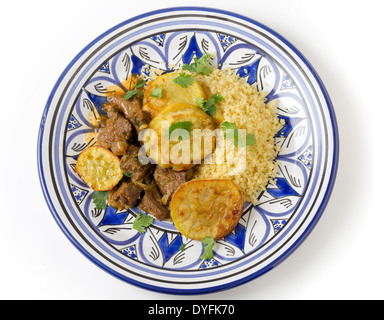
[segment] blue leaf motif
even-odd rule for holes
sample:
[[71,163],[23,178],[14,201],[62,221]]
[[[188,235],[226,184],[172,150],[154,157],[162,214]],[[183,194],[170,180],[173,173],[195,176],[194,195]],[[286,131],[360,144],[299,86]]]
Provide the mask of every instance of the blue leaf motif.
[[275,63],[274,63],[269,59],[267,57],[263,56],[260,61],[257,72],[257,87],[259,91],[264,91],[268,93],[267,100],[269,101],[271,97],[275,94],[277,86],[280,80],[280,73]]
[[306,120],[304,119],[293,127],[287,135],[287,136],[281,145],[281,150],[280,148],[279,156],[283,155],[287,157],[296,155],[299,156],[303,152],[306,147],[310,137],[308,125]]
[[240,224],[238,224],[235,228],[233,233],[228,234],[224,239],[228,242],[232,244],[241,250],[244,250],[245,240],[246,231],[245,227]]
[[168,63],[168,67],[175,66],[176,69],[181,67],[183,63],[183,57],[188,47],[189,38],[193,36],[193,32],[176,32],[167,37],[165,42],[165,46],[166,60]]
[[289,117],[301,118],[302,119],[306,117],[304,110],[304,103],[301,98],[297,95],[289,92],[279,92],[269,97],[269,101],[277,100],[278,114],[282,116]]
[[146,41],[141,41],[131,47],[132,53],[143,62],[151,66],[152,67],[157,68],[163,70],[167,70],[167,63],[165,55],[162,48],[158,47],[154,43]]
[[186,64],[190,64],[194,56],[197,56],[197,58],[201,58],[203,56],[203,52],[200,49],[197,43],[196,37],[197,36],[193,35],[190,40],[189,45],[186,51],[183,56],[183,63]]
[[287,181],[285,178],[275,178],[276,182],[276,188],[271,188],[267,189],[270,194],[275,198],[278,198],[292,195],[293,196],[297,196],[299,195],[291,186]]
[[249,66],[253,64],[263,56],[256,50],[249,48],[248,44],[240,43],[230,47],[225,53],[219,62],[222,66],[226,66],[232,69],[237,69],[245,66]]
[[178,252],[181,245],[183,244],[181,235],[179,235],[175,238],[173,239],[171,243],[169,243],[168,238],[166,233],[164,233],[164,235],[160,238],[159,242],[159,246],[161,250],[164,257],[164,262],[167,262],[174,254]]
[[238,72],[239,76],[244,78],[247,77],[248,77],[247,81],[250,85],[254,84],[257,80],[257,72],[260,60],[260,59],[254,63],[250,65],[240,67],[238,70]]
[[246,254],[255,250],[263,244],[267,240],[270,235],[271,228],[270,224],[268,220],[263,214],[257,210],[259,209],[254,206],[247,216],[246,229],[246,236],[244,246],[244,250],[245,254]]
[[147,264],[156,266],[163,267],[164,261],[162,251],[158,242],[159,240],[163,236],[164,232],[158,232],[150,227],[148,227],[145,233],[140,236],[139,241],[139,250],[140,256]]
[[108,206],[105,212],[105,214],[103,220],[99,223],[98,227],[100,227],[106,225],[120,225],[124,223],[129,213],[127,211],[122,213],[117,213],[117,210],[109,206]]
[[131,72],[131,67],[132,63],[130,57],[130,51],[124,51],[112,59],[112,66],[111,68],[114,79],[118,85],[119,84],[128,79],[128,77]]
[[146,64],[136,56],[132,54],[131,56],[132,64],[133,64],[132,69],[132,74],[142,74],[142,69]]
[[101,116],[106,114],[106,112],[104,109],[104,104],[107,103],[107,98],[104,96],[93,94],[89,92],[86,92],[89,99],[92,103],[93,105],[96,109],[99,115]]

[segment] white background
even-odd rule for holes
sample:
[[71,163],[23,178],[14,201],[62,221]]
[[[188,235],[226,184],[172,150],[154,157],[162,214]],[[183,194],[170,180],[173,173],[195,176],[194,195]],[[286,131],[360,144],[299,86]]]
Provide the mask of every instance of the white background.
[[[384,273],[383,162],[382,151],[384,74],[383,13],[380,0],[352,1],[265,0],[171,1],[74,0],[60,1],[37,0],[33,1],[1,1],[1,61],[0,185],[0,299],[154,299],[158,300],[197,299],[384,299]],[[337,115],[340,137],[340,164],[335,188],[327,209],[317,226],[304,243],[286,261],[265,275],[239,287],[214,294],[181,297],[148,291],[126,284],[103,271],[82,255],[63,234],[54,220],[45,202],[38,179],[36,154],[38,130],[42,113],[51,90],[61,73],[78,52],[100,34],[124,20],[155,9],[182,5],[208,6],[235,12],[257,20],[279,33],[299,49],[315,68],[328,89]]]

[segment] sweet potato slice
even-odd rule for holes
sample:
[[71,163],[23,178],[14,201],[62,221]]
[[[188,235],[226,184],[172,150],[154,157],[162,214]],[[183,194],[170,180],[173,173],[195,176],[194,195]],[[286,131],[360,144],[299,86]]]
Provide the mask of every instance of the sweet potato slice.
[[[214,123],[211,117],[200,108],[191,104],[185,103],[176,103],[167,107],[154,118],[150,123],[148,132],[143,136],[154,143],[154,145],[147,143],[146,148],[151,148],[152,154],[147,152],[148,156],[153,159],[156,163],[165,168],[171,168],[177,171],[187,170],[200,163],[203,162],[204,158],[211,154],[215,146],[215,140]],[[172,126],[184,125],[186,129],[181,126],[182,132],[185,136],[178,136],[178,129],[171,131]],[[195,135],[195,128],[201,135]],[[156,139],[151,139],[151,135],[156,136]],[[195,141],[196,136],[198,140]]]
[[170,207],[171,211],[170,213],[176,228],[184,235],[188,238],[201,241],[206,237],[212,237],[216,240],[223,238],[227,235],[235,228],[242,214],[243,208],[243,197],[239,188],[232,182],[228,180],[216,179],[195,179],[181,185],[177,190],[172,198]]
[[[144,101],[143,110],[149,113],[153,118],[169,105],[176,103],[189,103],[198,106],[196,100],[198,97],[206,98],[206,94],[201,86],[197,81],[193,81],[193,83],[185,88],[174,82],[174,81],[181,73],[176,72],[161,75],[149,83],[144,95]],[[161,98],[155,97],[151,94],[158,88],[161,88],[162,95]]]
[[120,159],[109,150],[99,146],[93,146],[82,151],[78,158],[75,169],[77,173],[86,184],[95,191],[108,191],[118,184],[118,182],[123,178],[123,173],[120,167]]

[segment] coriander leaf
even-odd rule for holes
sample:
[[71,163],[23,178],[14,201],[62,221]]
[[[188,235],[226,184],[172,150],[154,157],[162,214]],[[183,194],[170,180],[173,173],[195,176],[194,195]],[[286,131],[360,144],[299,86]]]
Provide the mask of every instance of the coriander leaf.
[[150,95],[152,97],[161,98],[162,96],[162,91],[161,87],[158,86]]
[[213,70],[208,67],[208,66],[211,55],[209,54],[205,54],[199,59],[196,57],[194,58],[194,62],[188,65],[189,64],[184,64],[182,68],[183,70],[187,70],[195,73],[198,74],[202,73],[207,75],[208,74]]
[[204,108],[205,108],[204,104],[205,102],[203,97],[197,97],[195,100],[199,107],[205,111]]
[[225,99],[224,98],[224,97],[220,95],[222,94],[216,94],[216,93],[212,95],[210,99],[212,99],[213,100],[215,104],[217,104]]
[[[245,147],[245,145],[241,138],[241,137],[239,134],[239,130],[235,122],[231,123],[226,121],[227,122],[222,123],[222,128],[224,132],[224,138],[229,141],[231,141],[232,140],[234,145],[242,147]],[[230,131],[233,131],[233,137],[232,134],[231,135],[232,132]]]
[[203,106],[200,106],[202,110],[206,112],[206,113],[210,115],[214,115],[216,110],[216,106],[213,100],[209,99],[205,101],[204,100]]
[[202,256],[201,257],[202,260],[211,260],[213,257],[213,248],[215,244],[215,241],[213,237],[206,237],[202,240],[202,244],[204,245],[204,252]]
[[[226,121],[222,123],[221,127],[224,132],[224,138],[227,140],[233,140],[234,145],[237,145],[241,147],[251,146],[255,146],[256,144],[256,139],[254,134],[247,134],[246,137],[245,142],[239,133],[239,129],[236,124],[237,123],[231,123]],[[233,138],[232,136],[228,134],[227,130],[233,130]]]
[[133,229],[137,230],[140,234],[141,234],[145,233],[146,229],[146,227],[148,227],[153,223],[154,219],[153,217],[144,214],[138,213],[133,223]]
[[193,76],[185,73],[181,73],[178,77],[173,80],[176,84],[180,85],[182,88],[186,88],[191,85],[193,84],[194,80]]
[[95,191],[91,196],[92,200],[96,207],[96,209],[101,209],[105,210],[107,207],[108,192],[106,191]]
[[226,121],[222,123],[221,126],[223,131],[225,131],[229,129],[230,129],[234,130],[238,128],[237,127],[236,123],[233,122],[233,123]]
[[128,100],[133,97],[133,96],[139,92],[139,90],[130,90],[128,91],[127,91],[124,97],[124,100]]
[[123,172],[124,175],[130,178],[132,178],[132,173],[128,172]]
[[138,79],[138,80],[135,85],[135,88],[141,88],[145,86],[146,82],[146,81],[142,79]]
[[179,251],[184,251],[186,246],[186,245],[184,242],[181,246],[180,244]]
[[224,98],[219,94],[213,94],[210,98],[205,101],[201,98],[200,97],[196,98],[196,101],[200,108],[208,114],[210,115],[214,115],[216,110],[216,105],[220,102],[224,100]]
[[256,144],[256,139],[254,134],[247,134],[246,137],[246,145],[249,146],[255,146]]
[[183,129],[188,131],[189,133],[191,130],[193,125],[192,122],[188,121],[184,121],[186,122],[180,122],[172,123],[168,130],[168,135],[167,133],[168,139],[172,139],[171,138],[173,131],[177,130],[178,129]]

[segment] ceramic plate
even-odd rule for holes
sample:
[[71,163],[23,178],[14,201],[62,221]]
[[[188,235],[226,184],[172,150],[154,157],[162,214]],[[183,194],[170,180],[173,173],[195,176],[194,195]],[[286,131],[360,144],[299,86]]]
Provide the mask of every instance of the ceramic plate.
[[[41,185],[50,210],[61,229],[75,246],[88,258],[109,273],[131,284],[159,292],[177,294],[201,294],[230,288],[242,284],[263,274],[280,263],[297,248],[317,223],[326,205],[333,187],[338,161],[338,143],[336,122],[330,99],[316,72],[298,50],[280,35],[256,21],[236,14],[210,8],[182,7],[155,11],[127,20],[98,37],[76,56],[63,73],[54,87],[43,114],[38,138],[38,162]],[[246,203],[241,220],[233,232],[215,244],[213,260],[201,261],[203,244],[183,237],[171,223],[157,221],[141,235],[131,226],[139,209],[135,208],[118,212],[110,206],[105,210],[96,209],[91,199],[92,191],[82,182],[73,170],[80,151],[95,143],[86,136],[95,129],[94,122],[101,113],[107,87],[121,83],[131,73],[142,73],[143,66],[168,70],[170,65],[178,67],[205,53],[217,53],[217,63],[232,68],[251,85],[268,92],[267,101],[278,100],[278,116],[285,121],[285,126],[276,137],[276,143],[282,147],[278,157],[279,168],[276,183],[268,186],[256,207]],[[178,250],[183,243],[188,245],[184,251]]]

